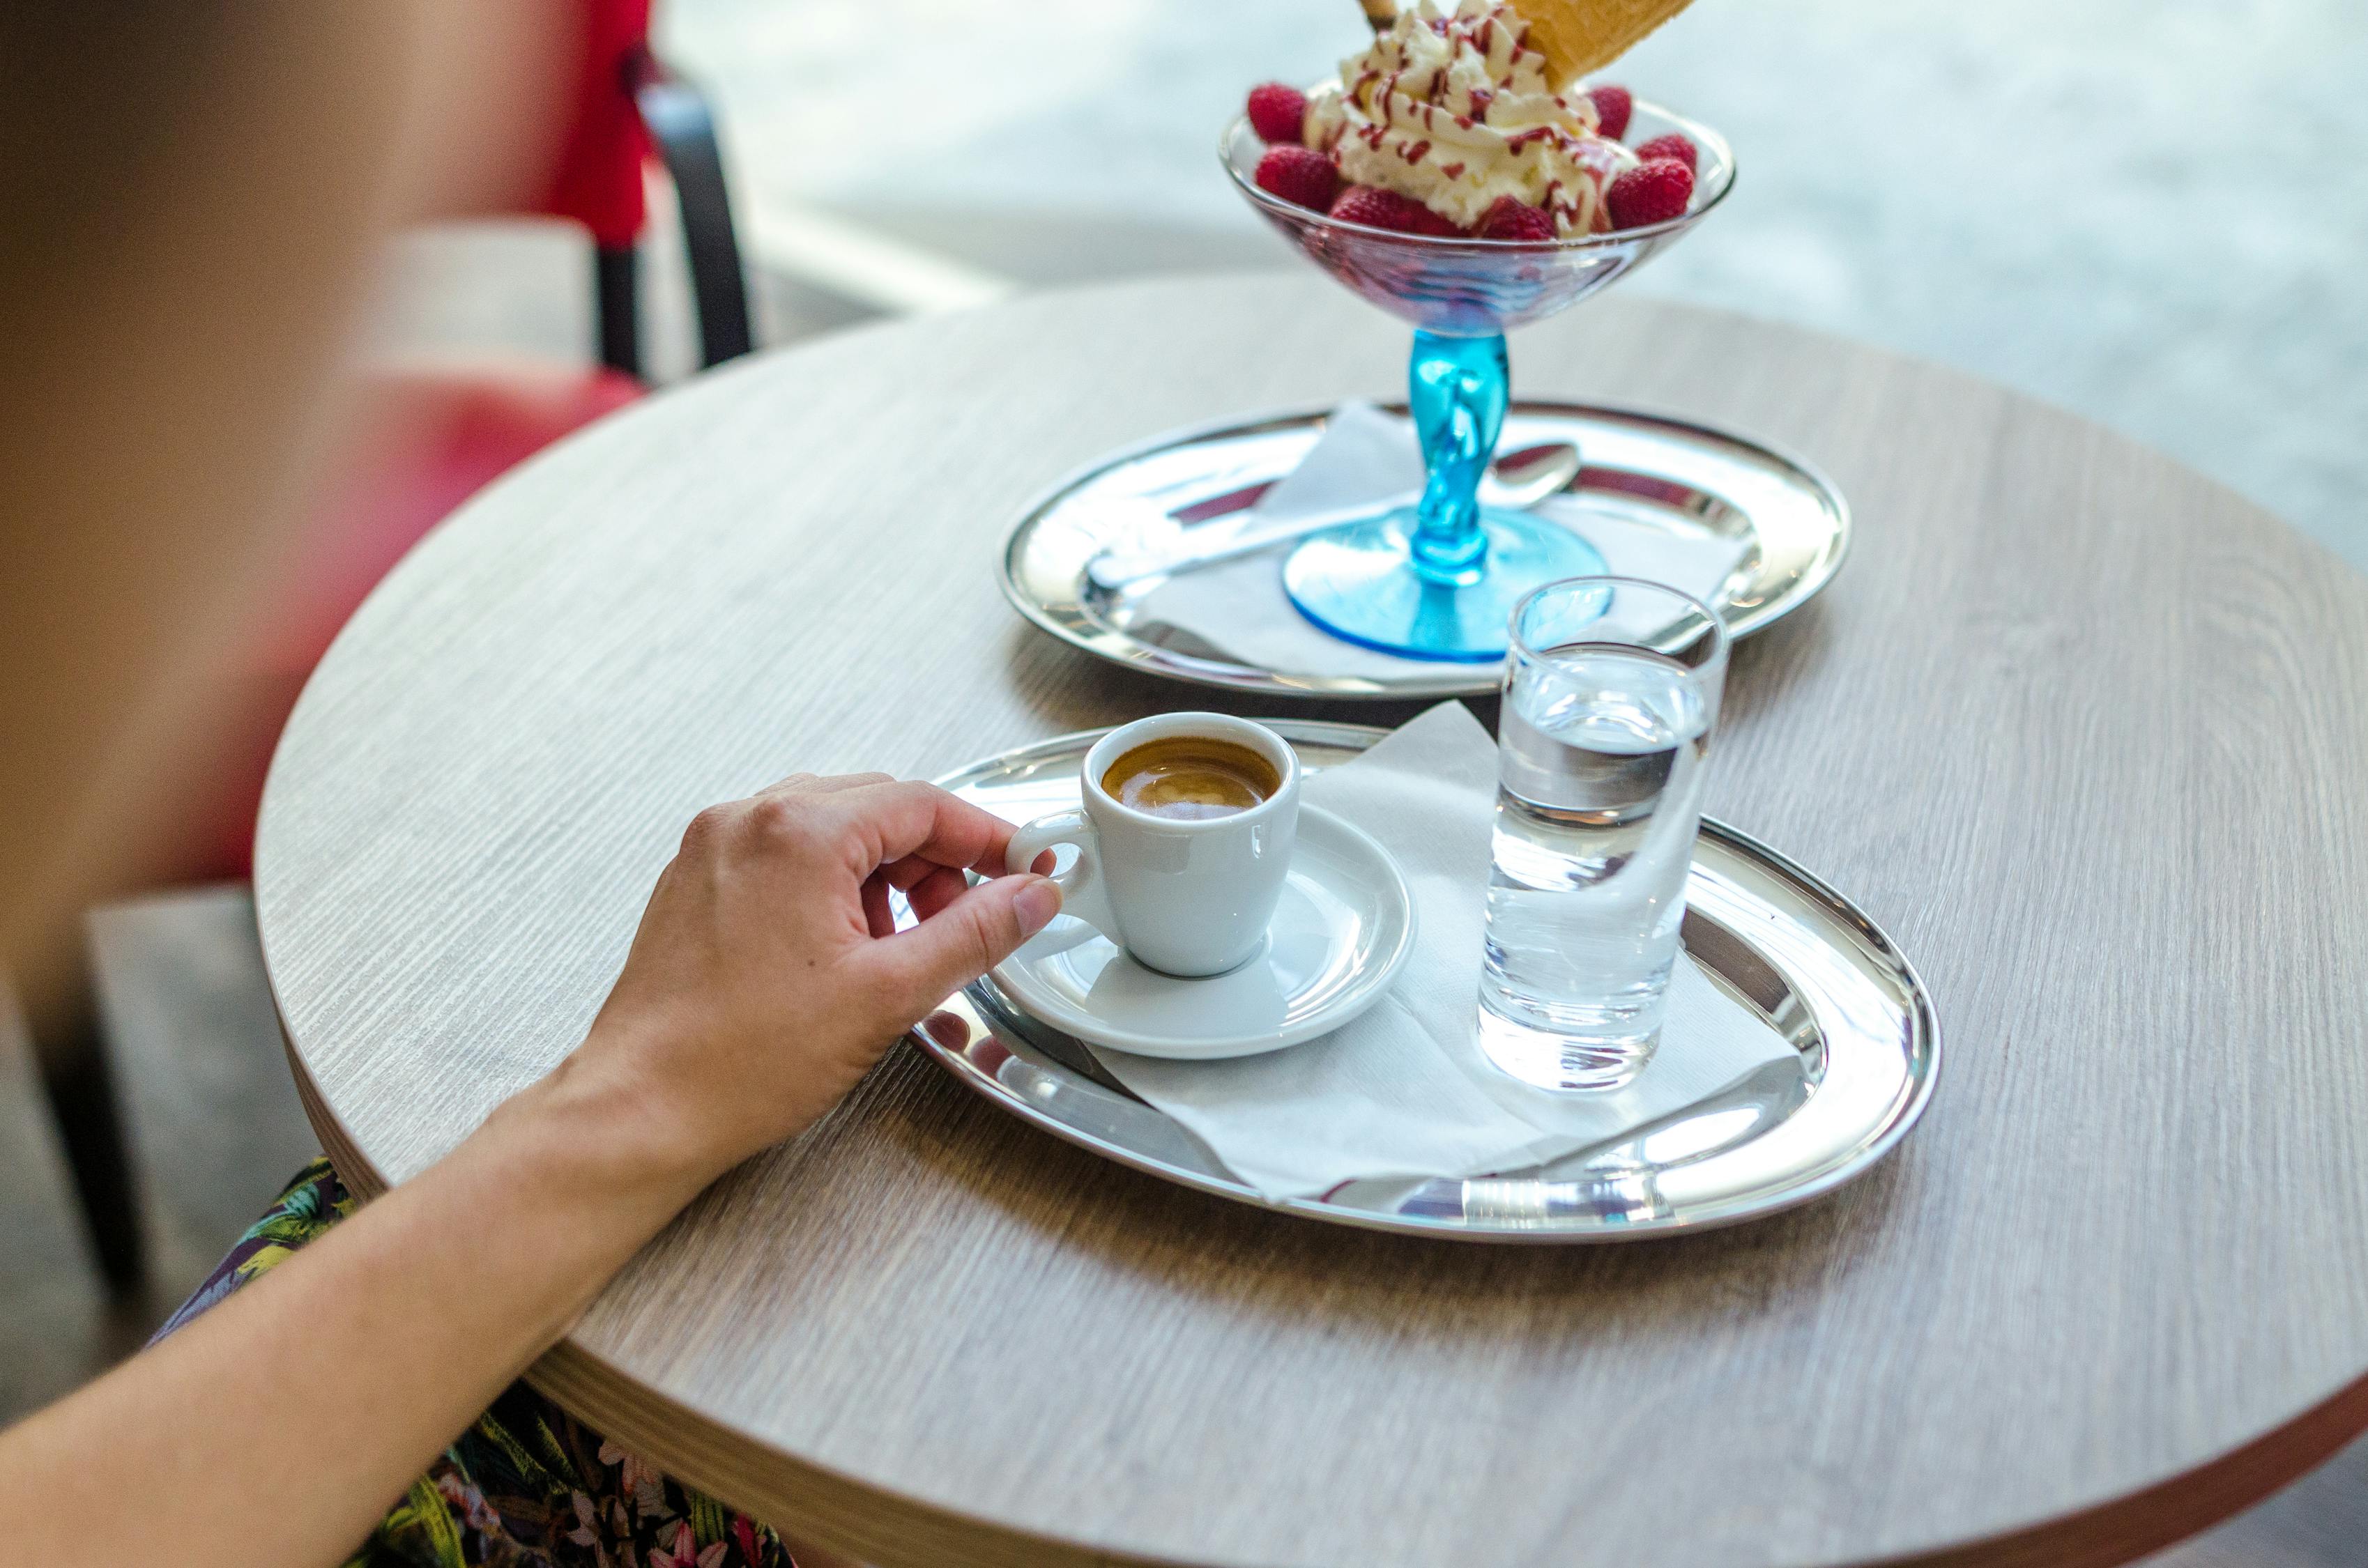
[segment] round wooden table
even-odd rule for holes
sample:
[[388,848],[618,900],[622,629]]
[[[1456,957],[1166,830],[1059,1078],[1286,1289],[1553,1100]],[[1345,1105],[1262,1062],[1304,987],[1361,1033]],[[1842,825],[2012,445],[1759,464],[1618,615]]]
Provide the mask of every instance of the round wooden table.
[[[2159,455],[1991,385],[1808,334],[1614,296],[1521,335],[1520,389],[1679,411],[1759,434],[1818,461],[1855,503],[1854,555],[1820,602],[1737,650],[1711,808],[1846,890],[1906,946],[1936,994],[1952,1054],[1927,1121],[1869,1177],[1802,1210],[1721,1233],[1614,1249],[1483,1247],[1366,1234],[1242,1208],[1109,1165],[1003,1117],[902,1048],[825,1123],[724,1179],[624,1272],[533,1380],[631,1449],[791,1530],[882,1564],[1662,1565],[2121,1562],[2238,1509],[2368,1427],[2368,583],[2266,515]],[[1109,287],[855,332],[724,370],[596,426],[499,483],[423,543],[357,616],[310,686],[282,743],[262,819],[256,895],[271,977],[318,1131],[363,1191],[415,1175],[575,1044],[616,970],[649,885],[695,809],[798,769],[933,773],[1019,742],[1219,698],[1101,665],[1021,624],[993,585],[1002,528],[1030,493],[1099,452],[1189,421],[1398,387],[1404,332],[1319,278],[1278,276]],[[1247,709],[1398,722],[1408,709]]]

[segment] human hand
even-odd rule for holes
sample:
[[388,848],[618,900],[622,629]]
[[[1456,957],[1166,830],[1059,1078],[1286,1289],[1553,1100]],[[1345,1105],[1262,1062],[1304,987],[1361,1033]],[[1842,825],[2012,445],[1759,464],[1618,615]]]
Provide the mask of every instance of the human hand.
[[[1010,824],[935,787],[874,774],[832,778],[797,775],[753,797],[700,812],[657,882],[620,974],[584,1044],[557,1074],[627,1112],[683,1165],[693,1190],[761,1148],[801,1131],[835,1105],[903,1031],[1042,928],[1060,908],[1059,890],[1042,875],[1001,875]],[[897,934],[887,902],[890,888],[905,891],[920,923]],[[993,880],[970,888],[963,869],[989,872]]]

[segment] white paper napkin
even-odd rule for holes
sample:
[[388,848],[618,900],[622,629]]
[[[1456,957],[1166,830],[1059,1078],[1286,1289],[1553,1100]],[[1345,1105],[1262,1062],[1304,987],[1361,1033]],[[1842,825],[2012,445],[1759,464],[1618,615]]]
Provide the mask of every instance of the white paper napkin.
[[1358,1020],[1313,1042],[1260,1056],[1217,1062],[1169,1062],[1097,1049],[1096,1055],[1124,1085],[1190,1129],[1242,1180],[1272,1199],[1319,1194],[1354,1178],[1427,1176],[1464,1176],[1526,1167],[1612,1137],[1713,1096],[1762,1065],[1796,1054],[1772,1028],[1681,959],[1673,980],[1662,1044],[1644,1073],[1621,1090],[1570,1096],[1531,1090],[1495,1070],[1473,1042],[1496,786],[1496,748],[1482,725],[1458,702],[1435,706],[1355,761],[1306,780],[1304,803],[1334,812],[1380,839],[1406,871],[1418,908],[1417,949],[1389,994]]
[[[1287,544],[1174,576],[1146,595],[1137,619],[1166,621],[1247,665],[1297,674],[1377,676],[1439,671],[1436,663],[1401,659],[1334,638],[1306,620],[1288,601],[1280,576]],[[1380,510],[1394,502],[1410,502],[1421,490],[1424,467],[1412,425],[1367,403],[1348,403],[1331,412],[1323,435],[1296,469],[1259,499],[1243,527],[1280,527],[1294,517],[1356,506]],[[1592,508],[1565,494],[1540,504],[1537,513],[1573,524],[1604,556],[1608,573],[1658,582],[1709,601],[1742,559],[1744,544],[1702,528],[1677,528]]]

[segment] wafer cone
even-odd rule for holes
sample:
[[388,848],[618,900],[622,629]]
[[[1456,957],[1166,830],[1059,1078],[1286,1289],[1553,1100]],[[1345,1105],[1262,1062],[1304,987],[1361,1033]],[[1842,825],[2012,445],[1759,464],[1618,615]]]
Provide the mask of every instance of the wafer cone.
[[1529,24],[1526,46],[1546,56],[1548,78],[1557,89],[1578,76],[1602,68],[1684,7],[1690,0],[1510,0],[1512,9]]

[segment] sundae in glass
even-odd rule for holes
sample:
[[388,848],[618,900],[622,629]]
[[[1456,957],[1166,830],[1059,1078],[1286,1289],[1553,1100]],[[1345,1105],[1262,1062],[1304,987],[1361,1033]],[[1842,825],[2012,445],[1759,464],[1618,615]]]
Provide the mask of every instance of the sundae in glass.
[[1504,332],[1555,312],[1617,278],[1687,231],[1732,187],[1735,160],[1716,132],[1632,97],[1621,85],[1579,81],[1683,4],[1682,0],[1461,0],[1450,10],[1426,0],[1403,12],[1367,0],[1376,34],[1331,80],[1304,89],[1271,83],[1257,87],[1220,148],[1235,185],[1269,222],[1337,279],[1416,327],[1407,403],[1426,456],[1427,483],[1419,503],[1311,536],[1285,561],[1285,587],[1298,609],[1336,636],[1408,657],[1482,663],[1503,657],[1511,605],[1542,583],[1602,571],[1603,559],[1578,533],[1546,517],[1480,506],[1476,486],[1492,456],[1509,397]]

